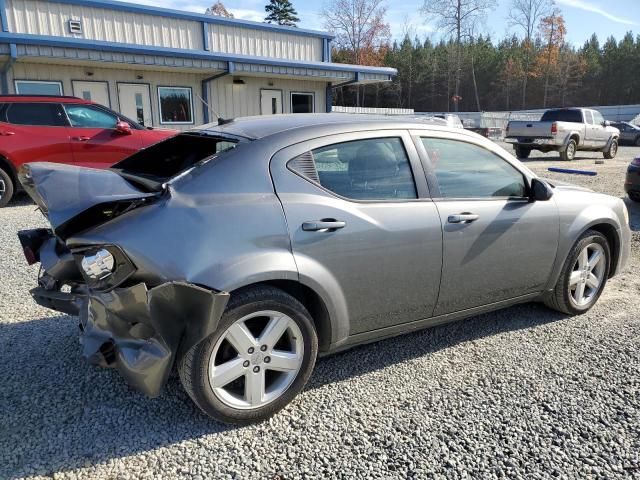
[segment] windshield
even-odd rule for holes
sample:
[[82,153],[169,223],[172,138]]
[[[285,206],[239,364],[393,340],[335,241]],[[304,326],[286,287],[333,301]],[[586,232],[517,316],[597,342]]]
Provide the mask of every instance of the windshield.
[[576,123],[583,123],[582,112],[577,109],[565,109],[563,110],[550,110],[544,113],[542,117],[541,121],[546,122],[553,122],[558,121]]
[[129,180],[134,180],[152,190],[156,190],[164,183],[183,172],[199,165],[235,147],[240,139],[197,133],[184,133],[158,143],[138,152],[116,164],[111,168]]

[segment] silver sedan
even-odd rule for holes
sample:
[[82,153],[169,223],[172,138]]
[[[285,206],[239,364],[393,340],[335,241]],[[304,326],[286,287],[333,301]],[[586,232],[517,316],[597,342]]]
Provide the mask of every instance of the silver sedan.
[[52,228],[19,232],[28,263],[41,263],[42,273],[31,295],[41,305],[79,316],[83,354],[91,363],[117,368],[129,384],[150,396],[158,396],[175,366],[189,396],[205,413],[225,422],[248,423],[269,417],[290,402],[303,388],[313,370],[316,357],[402,333],[525,302],[540,301],[569,316],[586,312],[596,303],[608,280],[625,266],[630,248],[628,213],[621,199],[541,179],[499,146],[475,134],[429,122],[339,114],[309,115],[300,114],[222,121],[177,136],[139,152],[106,171],[42,163],[29,164],[19,175],[25,188],[47,216]]

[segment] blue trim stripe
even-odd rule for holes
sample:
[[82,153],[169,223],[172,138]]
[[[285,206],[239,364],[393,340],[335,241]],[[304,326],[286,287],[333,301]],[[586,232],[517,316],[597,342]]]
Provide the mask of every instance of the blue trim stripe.
[[303,29],[298,28],[237,19],[232,19],[224,17],[194,13],[172,9],[130,3],[112,0],[52,0],[52,2],[59,3],[98,8],[103,8],[128,12],[145,14],[204,22],[208,23],[249,28],[263,30],[280,31],[286,33],[307,36],[311,36],[323,38],[334,38],[329,33],[320,31]]
[[397,70],[393,68],[379,67],[371,67],[355,65],[320,62],[302,61],[291,61],[273,58],[228,54],[195,50],[176,49],[163,47],[140,46],[132,44],[107,42],[80,38],[47,36],[9,33],[0,33],[0,43],[13,43],[25,45],[40,45],[64,48],[72,48],[102,50],[123,53],[147,55],[155,55],[228,62],[247,63],[296,68],[304,68],[333,71],[364,73],[381,74],[392,76],[397,75]]
[[3,32],[8,32],[8,27],[6,15],[6,5],[5,0],[0,0],[0,22],[1,28]]

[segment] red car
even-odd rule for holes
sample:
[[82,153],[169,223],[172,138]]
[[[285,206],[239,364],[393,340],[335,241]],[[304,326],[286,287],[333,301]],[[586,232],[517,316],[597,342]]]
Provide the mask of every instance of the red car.
[[101,105],[75,97],[7,95],[0,97],[0,207],[5,206],[19,186],[16,173],[22,164],[35,161],[44,161],[98,168],[107,168],[140,149],[176,134],[175,130],[155,129],[147,128]]

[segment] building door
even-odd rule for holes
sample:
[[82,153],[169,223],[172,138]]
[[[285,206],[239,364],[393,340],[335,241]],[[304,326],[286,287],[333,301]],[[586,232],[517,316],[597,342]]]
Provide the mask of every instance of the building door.
[[260,91],[261,99],[261,115],[268,115],[279,114],[283,113],[282,106],[282,91],[280,90],[263,89]]
[[89,100],[107,107],[111,108],[108,87],[108,82],[104,81],[73,81],[72,83],[74,96],[81,98],[85,100]]
[[148,126],[152,126],[153,122],[152,118],[150,94],[150,89],[148,84],[140,84],[118,83],[118,89],[119,111],[125,116],[136,121],[142,125]]

